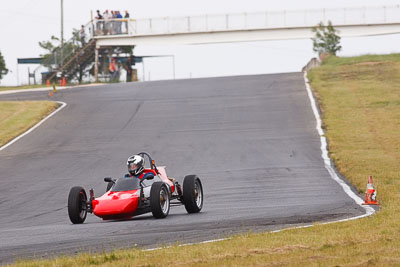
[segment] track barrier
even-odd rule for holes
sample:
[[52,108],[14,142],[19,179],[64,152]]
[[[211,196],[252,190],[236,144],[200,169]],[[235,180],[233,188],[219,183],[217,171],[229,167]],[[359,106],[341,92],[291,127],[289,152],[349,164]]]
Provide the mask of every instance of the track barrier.
[[368,183],[366,189],[365,202],[361,204],[364,205],[379,205],[379,204],[376,200],[376,191],[373,184],[372,176],[369,176]]
[[60,79],[59,85],[62,86],[66,86],[66,78],[64,77],[61,78],[63,79]]
[[51,89],[48,94],[49,97],[53,96],[54,95],[52,94],[57,92],[56,87],[54,82],[52,86],[53,88],[52,92]]

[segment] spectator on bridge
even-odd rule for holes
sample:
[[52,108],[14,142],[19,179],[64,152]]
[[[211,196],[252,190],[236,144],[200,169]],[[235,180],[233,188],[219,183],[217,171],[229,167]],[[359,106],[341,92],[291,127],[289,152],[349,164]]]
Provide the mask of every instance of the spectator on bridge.
[[115,11],[116,13],[116,17],[118,21],[116,22],[117,24],[117,33],[120,34],[121,34],[122,30],[122,23],[121,19],[123,18],[121,14],[120,15],[120,11]]
[[96,24],[96,35],[100,35],[103,30],[104,24],[105,23],[101,20],[103,20],[103,16],[101,15],[99,10],[95,11],[97,12],[97,16],[95,17],[97,21]]
[[125,30],[128,35],[128,24],[130,16],[128,12],[129,11],[125,11],[125,13],[124,18],[126,19],[125,22]]
[[112,18],[109,13],[107,9],[103,14],[104,22],[104,28],[103,26],[104,34],[106,35],[111,33],[111,29],[110,20]]
[[116,32],[116,20],[115,22],[116,16],[115,11],[111,10],[111,23],[110,21],[111,29],[111,34],[115,34]]

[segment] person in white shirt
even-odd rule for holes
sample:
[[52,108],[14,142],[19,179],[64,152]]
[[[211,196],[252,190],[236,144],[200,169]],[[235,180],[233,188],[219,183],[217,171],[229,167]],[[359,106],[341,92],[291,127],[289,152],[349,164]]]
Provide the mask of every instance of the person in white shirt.
[[108,11],[107,9],[103,14],[103,18],[105,22],[105,27],[104,34],[106,35],[111,33],[111,26],[110,22],[111,16]]

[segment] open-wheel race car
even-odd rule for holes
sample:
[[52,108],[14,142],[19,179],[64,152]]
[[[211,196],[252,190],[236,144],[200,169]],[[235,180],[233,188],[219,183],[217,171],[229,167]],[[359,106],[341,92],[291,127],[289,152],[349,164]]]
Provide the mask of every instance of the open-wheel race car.
[[[157,167],[149,154],[145,152],[142,152],[129,158],[127,163],[129,172],[125,177],[116,179],[108,177],[103,179],[107,183],[106,192],[101,196],[95,198],[93,189],[89,190],[89,199],[83,187],[78,186],[71,188],[68,198],[68,212],[71,222],[75,224],[79,224],[84,222],[88,212],[93,214],[105,220],[112,220],[129,219],[135,216],[151,212],[155,218],[165,218],[169,213],[171,205],[184,205],[187,213],[198,213],[202,209],[203,203],[203,188],[200,179],[195,175],[186,175],[183,181],[183,187],[173,178],[167,176],[165,167]],[[150,165],[148,169],[144,166],[146,156]]]

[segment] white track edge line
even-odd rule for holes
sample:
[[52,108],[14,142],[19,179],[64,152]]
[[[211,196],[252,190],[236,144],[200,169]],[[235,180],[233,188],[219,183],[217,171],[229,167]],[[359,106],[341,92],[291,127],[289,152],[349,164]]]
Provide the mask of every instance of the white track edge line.
[[[373,215],[376,212],[373,208],[367,205],[362,205],[363,201],[359,196],[354,193],[351,189],[337,174],[333,167],[330,159],[328,154],[327,145],[327,141],[322,128],[322,122],[317,106],[316,101],[312,93],[307,76],[307,72],[304,72],[304,78],[306,89],[310,102],[316,121],[316,129],[320,137],[321,143],[322,158],[323,158],[325,167],[333,180],[337,182],[342,188],[347,195],[351,198],[361,207],[365,209],[366,213],[361,215],[344,219],[337,220],[326,222],[299,226],[270,231],[267,233],[276,233],[284,231],[298,229],[303,228],[307,228],[318,225],[324,225],[333,223],[344,222],[359,219]],[[180,247],[201,244],[212,243],[232,239],[230,238],[223,238],[194,243],[181,244],[177,247]],[[166,247],[161,247],[141,250],[144,251],[150,251],[159,250],[165,248],[169,248],[173,246],[168,246]]]
[[361,207],[365,209],[366,214],[358,216],[336,221],[331,222],[340,222],[352,220],[364,217],[369,216],[375,213],[375,210],[371,207],[366,205],[362,205],[363,201],[360,197],[351,190],[350,186],[345,183],[337,174],[332,165],[332,162],[328,154],[327,144],[327,140],[324,134],[322,127],[322,121],[317,106],[316,101],[312,93],[307,76],[307,72],[304,72],[304,79],[307,92],[311,105],[317,123],[316,128],[318,133],[320,137],[322,154],[321,155],[324,161],[324,164],[332,179],[338,183],[342,188],[347,195],[351,198]]
[[30,133],[37,128],[43,123],[54,115],[61,110],[67,105],[65,102],[58,101],[54,101],[61,105],[55,110],[40,121],[35,125],[29,129],[27,131],[16,137],[4,145],[0,147],[0,151],[1,151],[19,140],[20,139],[24,137],[26,135]]

